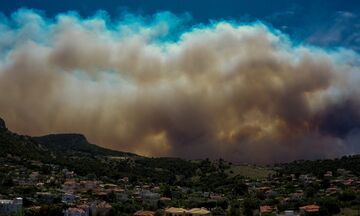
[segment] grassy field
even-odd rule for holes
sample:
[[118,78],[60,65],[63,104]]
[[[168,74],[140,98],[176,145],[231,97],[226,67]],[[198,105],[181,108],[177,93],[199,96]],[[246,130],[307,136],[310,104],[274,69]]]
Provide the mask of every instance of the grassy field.
[[225,171],[231,176],[240,175],[250,178],[255,179],[262,179],[268,177],[269,174],[273,174],[276,173],[272,170],[268,168],[259,166],[249,165],[231,165],[231,168]]

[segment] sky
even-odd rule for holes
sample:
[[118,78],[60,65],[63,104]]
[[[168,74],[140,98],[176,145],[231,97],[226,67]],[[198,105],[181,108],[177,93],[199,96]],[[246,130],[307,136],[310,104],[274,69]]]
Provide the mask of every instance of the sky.
[[360,21],[359,16],[360,4],[355,1],[274,1],[270,4],[263,1],[162,1],[158,0],[135,1],[57,1],[25,0],[0,3],[0,116],[5,119],[9,128],[19,133],[37,136],[52,133],[82,133],[93,143],[113,149],[132,152],[148,156],[172,156],[192,159],[205,158],[222,158],[234,162],[271,163],[305,159],[331,158],[360,153],[360,57]]
[[246,22],[250,22],[259,20],[280,29],[284,32],[291,35],[294,40],[304,41],[321,46],[344,46],[359,50],[360,46],[359,32],[360,22],[358,15],[360,11],[360,2],[356,0],[349,0],[345,1],[341,0],[277,0],[267,3],[262,0],[224,0],[220,2],[216,0],[174,0],[170,1],[158,0],[105,0],[101,1],[91,0],[82,0],[74,1],[70,0],[58,1],[34,0],[17,0],[15,1],[5,1],[1,3],[1,10],[4,14],[9,15],[20,8],[27,8],[39,10],[49,17],[53,17],[60,13],[71,11],[75,11],[84,17],[93,16],[98,10],[105,10],[114,20],[122,15],[125,11],[143,16],[152,16],[157,13],[167,11],[171,12],[178,15],[189,14],[192,18],[189,24],[208,23],[214,20],[232,20]]

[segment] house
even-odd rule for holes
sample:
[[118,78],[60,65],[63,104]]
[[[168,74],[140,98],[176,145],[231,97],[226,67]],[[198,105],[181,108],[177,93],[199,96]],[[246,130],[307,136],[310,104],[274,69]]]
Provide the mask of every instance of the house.
[[335,194],[341,193],[341,189],[336,187],[329,187],[331,188],[327,188],[325,191],[326,195],[330,196],[333,195],[337,195]]
[[203,192],[203,197],[205,198],[209,198],[210,196],[210,192]]
[[77,205],[77,208],[82,209],[85,213],[86,216],[89,216],[90,214],[90,206],[86,204],[80,204],[82,205]]
[[118,182],[127,183],[129,182],[129,178],[128,177],[124,177],[120,179],[119,178]]
[[21,198],[16,198],[13,200],[0,200],[0,215],[7,215],[16,213],[22,210],[23,204],[23,199]]
[[156,206],[158,201],[159,201],[160,197],[160,194],[158,193],[154,193],[148,190],[145,190],[140,193],[140,197],[141,196],[143,202],[146,203],[147,203],[153,206]]
[[97,188],[98,184],[98,182],[96,181],[88,180],[86,181],[80,181],[80,185],[82,189],[86,191],[89,190],[93,190]]
[[70,171],[66,169],[63,169],[63,173],[65,177],[65,178],[70,179],[75,177],[76,175],[74,171]]
[[334,176],[333,175],[332,171],[328,171],[324,174],[324,178],[326,179],[330,179]]
[[170,202],[172,199],[168,197],[161,197],[160,200],[166,202]]
[[79,186],[78,188],[78,183],[74,180],[68,180],[66,181],[65,181],[62,187],[63,187],[63,191],[68,192],[73,192],[77,190],[78,190]]
[[31,174],[30,172],[29,179],[34,182],[37,181],[40,175],[39,172],[32,172]]
[[293,210],[287,210],[284,212],[285,216],[295,216],[295,214]]
[[144,211],[140,210],[136,212],[135,211],[134,216],[154,216],[155,214],[155,212],[151,211]]
[[186,215],[189,216],[210,216],[211,214],[211,212],[204,208],[195,208],[191,209],[187,211],[186,210]]
[[298,214],[297,214],[292,210],[285,210],[284,213],[278,214],[278,216],[298,216]]
[[260,216],[263,215],[268,215],[272,213],[275,213],[276,209],[275,208],[271,206],[266,205],[264,206],[260,206]]
[[313,204],[311,205],[309,205],[303,206],[299,208],[300,210],[300,215],[305,215],[303,216],[312,215],[316,215],[318,214],[320,210],[320,206]]
[[165,209],[165,216],[184,216],[186,215],[186,211],[188,210],[181,208],[170,207],[172,208],[169,208]]
[[210,216],[211,214],[211,212],[204,208],[195,208],[188,210],[181,208],[176,208],[173,207],[165,209],[165,216]]
[[74,203],[76,198],[76,197],[75,195],[70,193],[67,193],[63,195],[62,198],[62,202],[68,204]]
[[304,193],[299,191],[294,193],[293,192],[290,196],[290,199],[293,201],[299,201],[303,198],[304,194]]
[[64,216],[86,216],[85,213],[85,211],[81,209],[75,208],[68,208],[68,209],[64,211]]
[[157,193],[159,193],[161,191],[159,186],[156,186],[152,188],[151,191]]
[[68,209],[64,211],[64,216],[89,216],[89,212],[85,212],[83,209],[79,208],[68,208]]
[[36,195],[37,201],[40,203],[49,204],[53,203],[55,197],[52,193],[48,192],[37,192]]
[[105,202],[102,202],[98,204],[92,206],[91,209],[92,216],[104,216],[108,215],[110,211],[112,208],[113,207],[109,204]]
[[124,191],[126,190],[120,189],[116,189],[112,192],[114,192],[116,197],[117,201],[123,202],[128,200],[129,198],[128,194]]

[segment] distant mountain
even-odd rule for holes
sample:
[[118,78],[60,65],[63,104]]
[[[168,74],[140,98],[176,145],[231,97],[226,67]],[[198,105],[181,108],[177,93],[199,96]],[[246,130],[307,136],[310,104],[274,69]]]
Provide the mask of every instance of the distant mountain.
[[84,154],[88,154],[96,156],[120,156],[118,157],[124,156],[128,157],[132,156],[136,156],[135,154],[131,153],[117,151],[104,148],[98,146],[94,144],[89,143],[84,135],[80,134],[52,134],[48,135],[39,137],[34,137],[34,141],[35,140],[47,148],[53,151],[64,154],[77,154],[81,153]]
[[33,137],[16,134],[8,130],[4,120],[0,118],[0,156],[5,156],[8,154],[35,159],[42,159],[50,154],[55,156],[58,155],[64,156],[68,155],[68,156],[76,154],[79,155],[104,156],[116,156],[121,157],[125,156],[127,157],[136,156],[135,154],[107,149],[88,142],[85,136],[80,134],[54,134],[38,137]]

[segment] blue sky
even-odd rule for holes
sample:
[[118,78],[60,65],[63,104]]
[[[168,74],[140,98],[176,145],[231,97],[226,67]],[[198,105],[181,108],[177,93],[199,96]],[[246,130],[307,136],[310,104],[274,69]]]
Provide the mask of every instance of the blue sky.
[[290,35],[294,40],[298,40],[325,47],[342,46],[360,51],[360,21],[359,17],[360,5],[360,1],[354,0],[332,0],[276,0],[272,1],[254,0],[250,1],[240,0],[224,0],[220,1],[214,0],[126,0],[104,0],[100,1],[90,0],[64,0],[60,1],[38,0],[15,0],[13,1],[3,1],[0,5],[1,10],[6,16],[10,15],[19,8],[37,9],[45,13],[45,15],[51,17],[55,16],[59,13],[70,11],[76,11],[83,17],[91,16],[99,10],[104,10],[108,12],[112,18],[116,18],[125,11],[144,16],[150,16],[158,12],[167,11],[180,15],[185,13],[191,15],[192,19],[191,23],[207,23],[212,20],[232,20],[248,22],[260,20]]

